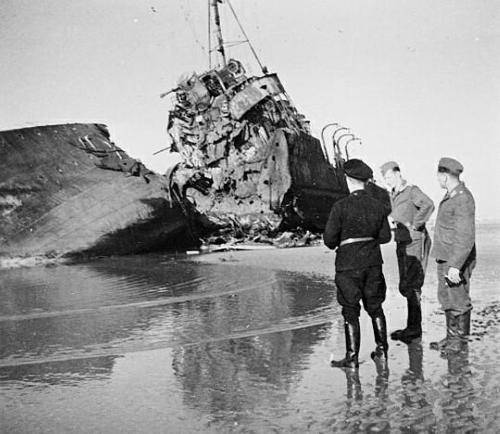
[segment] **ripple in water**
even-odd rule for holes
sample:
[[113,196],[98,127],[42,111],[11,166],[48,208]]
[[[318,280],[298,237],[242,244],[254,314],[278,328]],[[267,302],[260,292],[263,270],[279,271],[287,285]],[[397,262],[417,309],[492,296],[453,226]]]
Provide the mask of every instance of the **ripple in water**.
[[[444,316],[437,313],[432,276],[424,289],[424,338],[409,345],[391,342],[388,371],[369,360],[374,341],[369,320],[363,313],[361,361],[359,373],[329,368],[330,354],[341,355],[344,350],[343,325],[331,276],[295,273],[262,268],[249,268],[230,262],[211,266],[150,256],[114,259],[85,264],[0,271],[2,304],[0,308],[0,427],[2,432],[45,432],[57,429],[74,432],[156,431],[185,432],[495,432],[499,422],[498,394],[500,383],[498,362],[500,304],[492,300],[492,280],[482,281],[484,270],[479,266],[473,286],[475,301],[471,339],[462,350],[445,358],[427,348],[429,343],[444,334]],[[390,330],[401,324],[405,313],[399,293],[389,290],[386,308]],[[296,252],[313,267],[322,249],[303,249]],[[394,258],[386,259],[386,275],[389,286],[395,286]]]

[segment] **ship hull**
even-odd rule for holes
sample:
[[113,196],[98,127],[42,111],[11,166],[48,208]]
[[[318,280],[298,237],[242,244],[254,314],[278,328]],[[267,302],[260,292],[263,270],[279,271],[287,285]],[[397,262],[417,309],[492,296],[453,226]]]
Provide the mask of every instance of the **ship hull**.
[[171,250],[193,243],[185,213],[179,203],[171,200],[165,188],[164,177],[144,170],[133,173],[113,163],[113,158],[124,166],[133,160],[111,142],[106,127],[94,124],[68,124],[30,128],[0,132],[0,257],[19,257],[38,256],[61,257],[88,256],[139,253],[158,250]]

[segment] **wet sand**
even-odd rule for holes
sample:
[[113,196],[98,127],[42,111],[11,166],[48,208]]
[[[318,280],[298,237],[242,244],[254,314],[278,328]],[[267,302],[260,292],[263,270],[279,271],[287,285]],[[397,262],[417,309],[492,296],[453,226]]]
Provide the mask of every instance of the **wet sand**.
[[[32,433],[51,432],[333,432],[499,432],[500,411],[500,307],[498,288],[500,273],[500,225],[479,226],[478,230],[479,261],[472,280],[473,314],[472,337],[467,350],[446,359],[429,349],[429,342],[444,336],[444,318],[437,305],[435,266],[431,262],[423,292],[424,337],[410,345],[390,342],[389,372],[378,371],[368,355],[374,346],[370,321],[366,313],[362,313],[361,365],[358,374],[329,367],[330,355],[344,356],[343,325],[333,283],[334,254],[323,247],[219,253],[188,257],[153,255],[105,259],[84,264],[8,269],[0,271],[0,432]],[[384,246],[385,272],[389,288],[385,308],[390,331],[403,325],[406,313],[404,300],[398,293],[394,245]]]

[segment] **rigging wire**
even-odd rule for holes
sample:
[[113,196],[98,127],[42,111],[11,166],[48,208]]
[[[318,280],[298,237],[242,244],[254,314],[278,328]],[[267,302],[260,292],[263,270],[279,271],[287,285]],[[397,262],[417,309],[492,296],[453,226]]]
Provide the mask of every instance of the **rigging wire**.
[[193,19],[191,14],[189,10],[187,9],[191,9],[190,6],[190,2],[189,0],[185,0],[184,3],[186,3],[187,7],[183,5],[182,1],[181,4],[181,8],[183,12],[184,18],[193,36],[195,41],[200,48],[201,48],[204,53],[207,53],[207,49],[205,47],[201,42],[198,37],[196,33],[196,31],[193,25]]
[[227,3],[242,33],[245,38],[244,42],[248,43],[249,46],[255,58],[261,69],[264,74],[267,74],[267,67],[263,66],[257,54],[246,33],[234,10],[230,1],[231,0],[226,0]]

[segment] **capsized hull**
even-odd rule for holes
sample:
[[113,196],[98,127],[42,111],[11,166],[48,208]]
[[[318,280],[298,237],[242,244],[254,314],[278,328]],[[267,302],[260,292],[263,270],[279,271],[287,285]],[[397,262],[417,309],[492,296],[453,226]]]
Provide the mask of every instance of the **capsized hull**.
[[151,172],[112,143],[105,126],[94,124],[68,124],[28,128],[0,132],[0,257],[52,256],[88,256],[137,253],[163,249],[173,249],[193,242],[185,214],[180,204],[171,200],[165,188],[165,178]]

